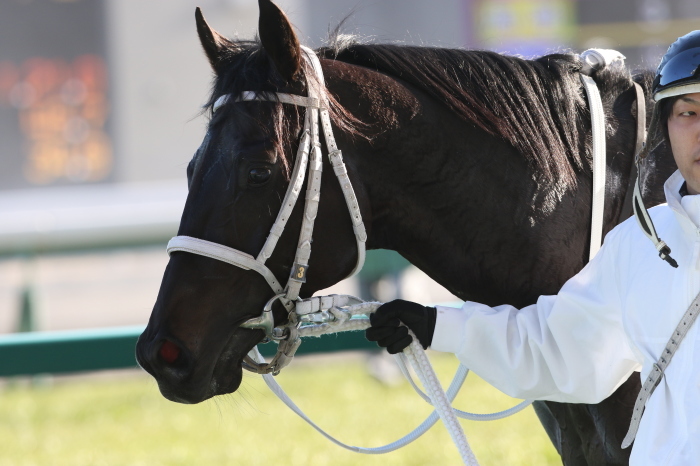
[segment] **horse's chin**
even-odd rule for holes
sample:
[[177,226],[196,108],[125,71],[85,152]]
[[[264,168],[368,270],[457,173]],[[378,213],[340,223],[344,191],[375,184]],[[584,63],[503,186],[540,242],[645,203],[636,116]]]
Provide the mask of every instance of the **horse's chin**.
[[215,396],[227,394],[235,392],[240,386],[242,379],[242,369],[240,361],[233,367],[229,368],[226,373],[220,374],[213,374],[207,383],[201,384],[197,387],[184,387],[180,386],[176,387],[170,384],[158,382],[159,389],[162,395],[167,399],[174,402],[185,404],[196,404],[207,400]]

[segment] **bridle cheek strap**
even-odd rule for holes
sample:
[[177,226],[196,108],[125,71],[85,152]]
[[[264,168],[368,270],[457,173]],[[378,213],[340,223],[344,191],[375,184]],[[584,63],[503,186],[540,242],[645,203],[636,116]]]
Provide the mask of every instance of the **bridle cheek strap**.
[[[358,272],[364,264],[367,236],[358,201],[348,175],[341,152],[337,147],[333,133],[328,108],[328,101],[320,61],[312,50],[301,47],[317,79],[307,79],[308,97],[282,93],[244,91],[235,98],[235,102],[256,101],[272,101],[306,107],[303,136],[302,134],[292,175],[279,212],[264,245],[256,258],[248,254],[223,245],[187,236],[178,236],[171,239],[167,248],[168,253],[179,251],[200,255],[223,261],[247,270],[254,270],[263,276],[276,296],[285,293],[279,299],[289,312],[293,311],[302,285],[305,282],[311,250],[312,236],[319,203],[323,162],[320,138],[321,128],[324,135],[330,163],[338,180],[350,214],[357,248],[357,261],[349,277]],[[294,261],[286,287],[282,287],[271,271],[265,265],[266,260],[271,256],[285,227],[303,187],[308,167],[308,181],[301,229]],[[212,107],[214,111],[231,101],[231,95],[225,95],[218,98]],[[242,327],[251,328],[246,321]]]

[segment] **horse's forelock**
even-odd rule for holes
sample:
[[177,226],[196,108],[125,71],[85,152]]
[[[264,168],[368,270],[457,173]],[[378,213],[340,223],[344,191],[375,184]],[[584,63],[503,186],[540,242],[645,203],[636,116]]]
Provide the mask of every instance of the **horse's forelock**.
[[[285,90],[286,85],[262,49],[260,42],[256,39],[255,41],[236,41],[224,55],[223,64],[214,81],[210,97],[203,110],[212,116],[214,103],[220,96],[228,94],[232,96],[240,95],[243,91],[266,92],[290,91]],[[294,159],[293,147],[298,140],[299,134],[297,130],[303,127],[304,108],[276,103],[272,113],[273,117],[272,122],[253,122],[263,128],[271,128],[274,134],[269,135],[282,159],[281,163],[289,178]],[[334,124],[342,131],[352,136],[367,137],[362,131],[363,124],[341,106],[332,95],[328,95],[330,117]],[[315,80],[314,74],[309,65],[305,64],[305,76]],[[294,92],[306,95],[306,83],[301,83],[301,90]],[[227,112],[239,112],[241,107],[229,106]]]

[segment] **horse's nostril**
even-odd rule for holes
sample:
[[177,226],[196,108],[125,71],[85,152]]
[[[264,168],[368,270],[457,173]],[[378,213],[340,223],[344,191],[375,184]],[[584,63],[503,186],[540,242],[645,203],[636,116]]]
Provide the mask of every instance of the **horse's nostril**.
[[166,340],[162,345],[159,351],[159,355],[166,363],[171,364],[177,360],[180,355],[180,348],[175,344],[170,341]]

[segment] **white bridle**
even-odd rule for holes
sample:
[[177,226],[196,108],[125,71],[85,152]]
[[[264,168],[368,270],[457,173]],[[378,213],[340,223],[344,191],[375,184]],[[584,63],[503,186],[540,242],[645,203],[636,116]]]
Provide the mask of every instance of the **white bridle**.
[[[281,209],[266,241],[257,258],[243,252],[215,243],[186,236],[178,236],[171,239],[167,248],[169,254],[175,251],[190,252],[223,261],[247,270],[254,270],[264,277],[276,295],[267,302],[261,316],[244,322],[240,327],[264,329],[267,338],[280,340],[277,352],[270,364],[266,364],[255,347],[244,360],[243,367],[261,374],[274,393],[304,419],[325,436],[337,444],[353,451],[372,454],[388,452],[403,446],[422,434],[436,421],[438,416],[434,413],[414,431],[398,441],[383,447],[369,449],[346,445],[331,437],[307,418],[284,393],[271,376],[289,363],[300,343],[300,335],[316,335],[347,330],[357,330],[368,326],[367,319],[351,320],[351,313],[366,315],[378,308],[379,303],[363,303],[355,297],[335,295],[298,300],[300,286],[305,282],[311,248],[311,241],[320,195],[322,160],[318,125],[320,117],[331,164],[340,183],[351,217],[357,243],[358,261],[350,276],[361,270],[365,257],[365,243],[367,238],[358,203],[344,165],[341,152],[337,148],[331,127],[325,86],[319,60],[310,48],[302,47],[305,55],[316,75],[318,86],[308,78],[309,97],[288,94],[243,92],[235,101],[266,101],[286,103],[306,107],[305,125],[291,179]],[[429,400],[434,404],[459,449],[465,464],[477,464],[450,405],[466,376],[467,369],[461,366],[446,396],[437,381],[425,379],[426,375],[435,378],[415,335],[412,346],[405,351],[416,372],[430,392]],[[588,95],[593,120],[594,158],[594,194],[591,245],[591,259],[600,246],[605,189],[605,119],[599,93],[593,80],[582,77]],[[303,186],[307,164],[309,176],[302,228],[291,276],[285,288],[280,285],[265,263],[274,250]],[[289,311],[290,324],[282,328],[275,328],[272,316],[272,304],[277,298]],[[532,401],[526,401],[509,410],[480,418],[476,415],[457,411],[459,417],[481,420],[498,419],[512,414],[529,405]],[[603,51],[603,66],[619,58],[614,51]],[[214,112],[230,100],[230,95],[224,95],[214,103]],[[298,321],[322,323],[299,329]],[[320,312],[330,314],[317,320],[312,314]]]
[[[254,270],[264,277],[275,295],[266,305],[261,316],[244,322],[240,327],[264,329],[267,338],[287,341],[281,343],[277,354],[271,363],[261,367],[248,358],[244,367],[259,372],[276,372],[290,361],[298,343],[293,325],[286,328],[286,335],[275,332],[271,309],[273,301],[278,299],[290,313],[290,321],[295,319],[294,310],[302,284],[306,282],[313,232],[320,196],[322,169],[322,157],[320,140],[319,119],[322,125],[329,159],[340,185],[350,214],[357,245],[357,262],[349,277],[361,270],[365,260],[365,244],[367,237],[358,202],[347,172],[341,152],[337,147],[330,121],[327,92],[319,59],[311,49],[302,47],[306,59],[315,74],[315,79],[307,79],[308,97],[281,93],[260,93],[245,91],[235,98],[235,102],[248,101],[260,101],[279,102],[306,107],[304,127],[289,185],[280,210],[263,247],[256,258],[244,252],[216,243],[188,236],[176,236],[169,241],[167,248],[168,254],[179,251],[201,255],[226,262],[246,270]],[[290,276],[284,289],[265,262],[272,254],[291,214],[304,184],[307,166],[309,177],[300,236]],[[232,99],[228,93],[218,98],[213,107],[214,112]]]

